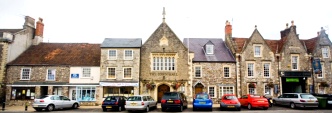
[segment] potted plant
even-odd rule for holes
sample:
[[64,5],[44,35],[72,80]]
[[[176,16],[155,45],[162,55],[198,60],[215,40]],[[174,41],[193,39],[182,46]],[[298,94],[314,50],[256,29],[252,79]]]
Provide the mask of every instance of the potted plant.
[[323,87],[329,87],[329,84],[326,82],[322,82],[319,84]]
[[256,84],[254,83],[249,83],[248,87],[251,88],[256,88]]
[[274,86],[273,82],[271,82],[267,84],[268,87],[273,88]]
[[180,82],[176,82],[172,84],[173,89],[177,90],[181,85],[181,83]]
[[154,82],[151,82],[146,84],[147,89],[151,89],[150,90],[154,89],[156,85],[155,84]]

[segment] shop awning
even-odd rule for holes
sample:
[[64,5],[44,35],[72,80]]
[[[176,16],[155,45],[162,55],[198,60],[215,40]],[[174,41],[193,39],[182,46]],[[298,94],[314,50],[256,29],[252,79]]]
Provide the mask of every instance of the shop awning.
[[137,81],[106,81],[98,83],[101,85],[99,86],[139,86],[139,82]]

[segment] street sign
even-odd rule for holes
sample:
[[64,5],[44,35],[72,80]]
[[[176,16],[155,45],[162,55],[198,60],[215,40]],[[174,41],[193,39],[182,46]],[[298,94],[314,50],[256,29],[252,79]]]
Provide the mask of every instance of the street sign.
[[322,70],[321,66],[320,59],[313,59],[312,64],[313,70],[315,74],[319,74],[323,71],[320,70]]

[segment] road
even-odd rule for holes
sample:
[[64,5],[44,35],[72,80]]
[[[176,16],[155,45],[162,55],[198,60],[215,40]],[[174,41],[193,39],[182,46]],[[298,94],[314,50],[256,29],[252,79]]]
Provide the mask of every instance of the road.
[[[228,110],[230,111],[221,111],[217,108],[215,108],[211,111],[203,111],[205,110],[199,111],[194,111],[190,108],[184,110],[182,113],[204,113],[208,112],[221,113],[332,113],[332,109],[327,110],[321,109],[291,109],[287,107],[275,106],[273,106],[267,110],[257,109],[253,110],[249,110],[243,107],[241,111]],[[92,108],[88,109],[84,108],[85,109],[72,109],[60,110],[52,111],[52,113],[80,113],[84,112],[95,113],[104,113],[101,108]],[[159,108],[151,111],[149,112],[151,113],[161,113],[161,109]],[[22,111],[20,112],[12,112],[0,111],[2,113],[22,113]],[[108,113],[112,112],[116,112],[118,113],[120,112],[114,111],[108,111]],[[128,111],[123,111],[120,113],[128,113]],[[176,111],[168,111],[169,113],[174,112],[178,112]],[[130,112],[133,113],[139,113],[137,112]],[[32,111],[35,113],[37,113],[36,111]],[[37,112],[39,113],[43,113],[44,112]],[[46,112],[44,113],[49,113],[50,112]]]

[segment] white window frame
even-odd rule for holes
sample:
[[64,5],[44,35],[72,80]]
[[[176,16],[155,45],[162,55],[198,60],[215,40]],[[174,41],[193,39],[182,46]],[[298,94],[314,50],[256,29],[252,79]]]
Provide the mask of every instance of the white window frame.
[[152,59],[151,63],[151,67],[152,71],[176,71],[176,63],[177,61],[175,56],[153,56]]
[[[116,79],[117,78],[116,75],[116,67],[107,67],[107,71],[106,78],[109,79]],[[109,68],[114,68],[114,78],[109,78]]]
[[248,88],[248,94],[252,94],[250,93],[250,89],[253,89],[254,93],[254,94],[258,94],[257,93],[256,89],[258,88],[249,88],[248,86],[247,90]]
[[[224,88],[228,88],[232,88],[232,94],[235,94],[235,90],[234,86],[220,86],[219,89],[219,98],[221,98],[224,94],[228,94],[229,93],[224,93]],[[229,89],[225,89],[227,90]]]
[[[133,73],[133,68],[131,67],[123,67],[123,79],[132,79]],[[125,78],[125,69],[130,69],[130,78]]]
[[[46,80],[49,81],[55,81],[56,79],[56,69],[47,69],[46,72],[47,70],[46,75]],[[51,71],[51,75],[53,72],[53,75],[54,79],[49,79],[49,71]]]
[[[246,73],[247,77],[254,77],[255,75],[255,63],[253,62],[247,62],[246,65]],[[252,76],[249,76],[249,64],[253,64],[252,71]]]
[[[299,61],[299,55],[297,55],[293,54],[292,56],[291,54],[291,70],[295,70],[299,70],[299,65],[300,61],[299,63],[300,59]],[[295,63],[293,59],[293,57],[297,57],[296,64],[297,62],[297,66],[296,69],[293,67],[293,63]]]
[[[124,60],[133,60],[133,50],[124,50]],[[131,56],[126,56],[126,53],[129,52],[131,51]]]
[[[21,72],[20,75],[21,73],[20,80],[30,80],[31,76],[31,68],[21,68]],[[29,70],[28,75],[28,77],[27,78],[23,78],[23,70],[25,70],[28,69]]]
[[[87,67],[82,67],[82,78],[91,78],[91,68]],[[89,70],[88,71],[88,72],[85,71]],[[87,75],[88,75],[88,76],[87,77]]]
[[[262,64],[263,70],[262,74],[263,72],[263,77],[266,78],[270,78],[271,76],[271,63],[269,62],[263,62]],[[265,76],[265,64],[266,64],[270,65],[268,67],[268,76]]]
[[[269,87],[268,84],[269,83],[264,83],[264,94],[267,95],[271,95],[272,97],[273,93],[273,88]],[[271,94],[267,94],[266,92],[266,88],[270,89],[269,90],[269,93]]]
[[[118,54],[117,50],[113,49],[109,49],[108,52],[108,59],[111,60],[117,60],[117,52]],[[111,51],[115,51],[115,56],[111,56],[110,53]]]
[[321,48],[322,50],[322,57],[325,58],[329,58],[330,57],[330,53],[329,46],[325,46]]
[[[223,66],[223,77],[226,78],[230,78],[231,76],[230,71],[231,73],[231,69],[230,66]],[[225,68],[228,68],[228,77],[225,76],[227,75],[225,69]]]
[[[209,86],[207,87],[208,89],[208,94],[209,94],[211,98],[216,98],[217,97],[216,94],[216,87],[214,86]],[[213,95],[212,97],[210,94],[210,88],[212,88],[213,87],[214,90]]]
[[206,45],[206,54],[210,55],[214,54],[214,45]]
[[[196,78],[202,78],[202,66],[196,66],[194,67],[195,69],[194,77]],[[196,75],[196,70],[197,72],[196,67],[199,68],[200,72],[200,76],[198,77]]]
[[319,74],[318,73],[317,78],[324,78],[325,68],[324,69],[324,64],[325,63],[321,62],[321,74]]
[[[262,45],[260,44],[253,44],[254,57],[262,57]],[[256,53],[256,47],[260,48],[259,49],[259,54]]]

